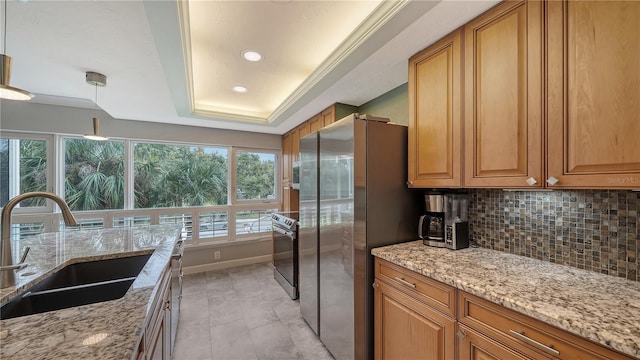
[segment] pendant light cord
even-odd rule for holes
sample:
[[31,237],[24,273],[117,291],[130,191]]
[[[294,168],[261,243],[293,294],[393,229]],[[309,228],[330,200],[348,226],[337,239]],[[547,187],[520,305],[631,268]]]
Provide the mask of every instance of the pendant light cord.
[[7,34],[7,0],[4,0],[4,31],[3,50],[3,54],[7,55],[6,54],[6,46],[7,38],[6,40]]
[[98,85],[99,84],[95,83],[95,95],[94,110],[94,114],[96,118],[98,117],[97,114],[97,110],[98,92]]

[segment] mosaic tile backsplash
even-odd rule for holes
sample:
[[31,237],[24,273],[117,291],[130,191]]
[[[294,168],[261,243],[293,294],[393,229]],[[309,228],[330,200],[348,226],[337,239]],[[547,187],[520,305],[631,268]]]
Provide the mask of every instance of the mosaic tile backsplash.
[[638,258],[640,246],[640,192],[603,190],[575,190],[543,192],[512,192],[490,189],[470,189],[470,225],[472,239],[482,247],[611,275],[635,281],[640,281],[638,270]]

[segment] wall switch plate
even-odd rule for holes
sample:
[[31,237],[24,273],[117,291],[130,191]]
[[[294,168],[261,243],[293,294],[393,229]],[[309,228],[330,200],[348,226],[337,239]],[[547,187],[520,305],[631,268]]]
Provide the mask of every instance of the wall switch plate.
[[214,254],[214,259],[217,260],[221,258],[221,252],[219,251],[215,251]]

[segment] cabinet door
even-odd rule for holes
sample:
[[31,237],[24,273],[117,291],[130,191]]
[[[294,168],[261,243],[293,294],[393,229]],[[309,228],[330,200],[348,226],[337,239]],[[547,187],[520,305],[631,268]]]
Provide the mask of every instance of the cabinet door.
[[323,124],[323,128],[335,122],[336,118],[335,105],[332,105],[332,106],[324,110],[321,114]]
[[375,360],[409,359],[420,360],[454,359],[455,347],[455,320],[440,313],[383,282],[376,280],[375,299]]
[[542,47],[543,3],[539,1],[512,1],[502,3],[467,24],[464,29],[465,37],[465,187],[544,187],[543,174],[543,90]]
[[459,334],[459,357],[458,355],[459,360],[478,360],[529,359],[535,359],[535,357],[528,357],[504,345],[494,341],[469,328],[462,325],[461,324]]
[[457,30],[411,58],[409,64],[408,98],[409,102],[408,175],[408,187],[458,187],[462,186],[461,175],[461,138],[462,134],[461,101],[462,90],[461,83],[461,30]]
[[291,162],[294,162],[299,160],[299,129],[297,128],[291,131]]
[[548,162],[547,175],[558,180],[555,187],[587,188],[640,188],[640,1],[552,1],[548,3]]
[[282,136],[282,177],[283,181],[282,183],[283,187],[290,186],[291,175],[292,169],[292,138],[291,133],[288,133]]
[[320,130],[323,126],[323,120],[321,114],[319,114],[310,119],[309,121],[310,133],[316,132],[316,131]]

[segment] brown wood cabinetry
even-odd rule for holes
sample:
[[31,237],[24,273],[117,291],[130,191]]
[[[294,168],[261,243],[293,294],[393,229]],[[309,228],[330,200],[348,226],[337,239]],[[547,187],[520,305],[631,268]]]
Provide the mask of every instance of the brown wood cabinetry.
[[426,360],[441,359],[455,359],[455,334],[456,322],[454,317],[448,310],[444,313],[431,306],[435,303],[439,309],[447,309],[448,300],[442,301],[444,293],[444,298],[449,298],[448,293],[452,294],[451,299],[451,310],[455,312],[455,289],[384,261],[376,258],[375,307],[374,332],[375,342],[375,360],[408,359],[422,359]]
[[[413,57],[409,61],[409,186],[413,187],[584,188],[640,189],[640,59],[640,1],[539,1],[514,0],[504,1]],[[460,64],[464,64],[464,80],[459,80]],[[464,120],[460,108],[460,98],[464,98]],[[464,43],[463,54],[457,49]],[[464,137],[464,145],[457,139]],[[464,149],[464,158],[458,155]]]
[[[498,343],[504,348],[520,354],[524,354],[523,358],[542,359],[552,358],[557,359],[631,359],[631,358],[554,327],[545,323],[460,290],[458,294],[458,322],[476,331],[471,332],[464,331],[465,327],[461,325],[460,344],[460,359],[475,358],[462,355],[471,353],[465,347],[472,343],[480,341],[473,333],[478,332]],[[464,340],[464,334],[472,339]]]
[[408,99],[409,103],[408,160],[408,187],[462,187],[461,167],[462,137],[462,65],[461,58],[462,30],[456,30],[433,45],[412,57],[409,61]]
[[527,356],[516,351],[485,336],[480,333],[462,325],[459,325],[459,330],[458,334],[459,342],[459,359],[482,360],[496,360],[511,359],[515,360],[526,359],[534,359],[534,357]]
[[375,315],[374,324],[375,360],[392,359],[491,359],[533,359],[630,360],[630,357],[540,321],[487,300],[483,299],[384,260],[375,257]]
[[464,26],[465,48],[464,56],[465,70],[465,166],[464,187],[543,187],[543,52],[543,1],[509,1],[500,4]]
[[323,111],[322,111],[321,115],[323,126],[324,127],[330,125],[337,120],[336,117],[336,105],[333,105],[328,108]]
[[290,186],[291,182],[292,157],[293,153],[292,148],[292,133],[285,133],[282,138],[282,186],[286,188]]
[[324,125],[323,126],[323,121],[322,114],[318,114],[311,119],[310,118],[309,123],[310,133],[311,133],[315,132],[321,129]]
[[640,1],[549,1],[547,5],[548,107],[548,146],[547,175],[558,180],[556,184],[549,183],[548,187],[591,188],[640,188]]

